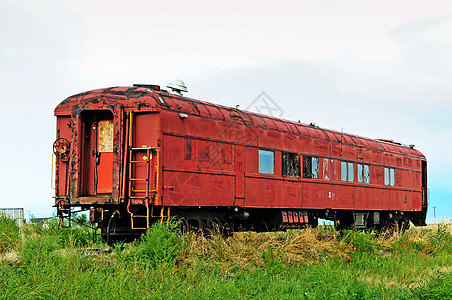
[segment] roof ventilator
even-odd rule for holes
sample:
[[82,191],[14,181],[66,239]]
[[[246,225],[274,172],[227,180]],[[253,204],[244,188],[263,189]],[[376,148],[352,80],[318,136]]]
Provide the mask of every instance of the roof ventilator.
[[182,92],[188,92],[187,88],[182,80],[176,79],[170,83],[166,86],[171,89],[171,93],[177,95],[182,96]]

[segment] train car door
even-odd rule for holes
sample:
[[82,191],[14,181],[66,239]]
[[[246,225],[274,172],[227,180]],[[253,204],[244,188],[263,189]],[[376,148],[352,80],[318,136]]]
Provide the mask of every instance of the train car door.
[[113,183],[113,120],[102,120],[98,122],[96,127],[97,133],[96,132],[97,138],[95,160],[97,180],[96,189],[96,194],[112,193]]
[[129,129],[132,135],[129,141],[129,190],[128,194],[131,199],[133,204],[147,204],[151,203],[159,205],[160,196],[159,185],[159,159],[160,129],[160,116],[156,113],[135,113],[130,115],[130,120],[131,124]]
[[82,126],[80,144],[81,142],[80,153],[81,166],[80,173],[81,176],[80,181],[81,185],[80,196],[94,196],[100,194],[113,194],[113,152],[114,136],[113,115],[110,111],[98,110],[100,111],[88,110],[81,113]]

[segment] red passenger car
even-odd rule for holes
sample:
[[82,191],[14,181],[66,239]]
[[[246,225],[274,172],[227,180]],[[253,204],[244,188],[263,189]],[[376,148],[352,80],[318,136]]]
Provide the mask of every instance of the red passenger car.
[[427,206],[427,166],[425,157],[412,146],[405,146],[389,140],[375,140],[204,102],[169,93],[154,85],[135,85],[131,87],[117,87],[90,91],[70,97],[59,104],[55,110],[57,121],[57,139],[54,144],[54,151],[57,157],[55,205],[61,217],[68,216],[73,208],[91,209],[91,222],[99,223],[103,235],[130,236],[140,234],[157,220],[174,216],[180,218],[184,225],[204,228],[216,223],[225,230],[278,230],[288,228],[301,228],[307,225],[316,226],[319,218],[334,220],[337,227],[378,228],[391,225],[407,226],[410,220],[415,225],[425,225]]

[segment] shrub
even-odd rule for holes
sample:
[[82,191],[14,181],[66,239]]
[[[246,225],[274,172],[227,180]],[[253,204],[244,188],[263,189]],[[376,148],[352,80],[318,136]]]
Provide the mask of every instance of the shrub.
[[287,267],[281,259],[279,254],[275,254],[272,248],[268,247],[267,249],[263,250],[262,254],[265,267],[268,273],[273,274],[277,274],[281,273],[286,270],[286,266]]
[[[73,220],[78,222],[72,222],[71,227],[64,227],[60,224],[60,220],[56,218],[48,221],[43,225],[38,224],[34,224],[33,231],[39,234],[52,236],[57,242],[60,248],[68,246],[75,246],[80,247],[90,245],[92,241],[92,229],[86,226],[88,223],[85,217],[87,216],[74,214]],[[80,225],[79,223],[83,224],[85,225]]]
[[372,232],[367,233],[363,231],[359,231],[347,230],[342,237],[342,241],[353,246],[355,251],[362,253],[372,253],[378,250],[382,248],[378,243],[376,237],[376,233]]
[[25,240],[19,254],[20,259],[23,264],[32,267],[45,265],[53,261],[55,251],[58,247],[57,242],[53,237],[44,235],[39,235],[35,236],[28,236]]
[[173,265],[177,262],[178,255],[182,249],[185,243],[184,238],[180,233],[178,229],[178,224],[174,222],[170,222],[169,224],[157,222],[143,235],[140,241],[132,253],[132,254],[137,260],[142,262],[149,266],[154,267],[163,264],[168,264]]
[[0,215],[0,253],[14,249],[16,249],[20,243],[20,229],[17,221],[7,216]]

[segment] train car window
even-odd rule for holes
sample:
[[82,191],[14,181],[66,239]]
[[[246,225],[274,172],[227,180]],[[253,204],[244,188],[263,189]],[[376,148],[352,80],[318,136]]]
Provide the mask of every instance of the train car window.
[[300,160],[298,154],[294,153],[284,152],[282,152],[282,176],[291,177],[300,177],[301,175]]
[[393,186],[395,185],[395,170],[391,168],[390,171],[390,185]]
[[307,156],[303,156],[303,177],[306,178],[319,178],[319,158]]
[[370,183],[370,172],[369,165],[364,165],[364,182],[366,183]]
[[319,178],[319,158],[313,157],[312,160],[312,178]]
[[364,181],[363,174],[363,165],[361,164],[357,164],[357,181],[361,183]]
[[384,168],[384,183],[385,185],[389,185],[389,168]]
[[[323,159],[323,179],[326,180],[330,180],[329,170],[330,168],[329,169],[330,164],[330,160],[328,159]],[[333,161],[332,159],[331,161]]]
[[343,181],[347,181],[347,163],[345,162],[341,162],[341,180]]
[[103,121],[99,121],[98,124],[98,152],[113,152],[113,121],[111,120],[105,120]]
[[259,150],[259,173],[268,174],[274,174],[274,153],[273,151]]
[[338,179],[339,181],[339,172],[337,167],[339,164],[339,162],[332,159],[330,161],[330,174],[331,180],[337,181]]
[[303,159],[303,178],[312,178],[312,157],[306,156],[304,156]]
[[354,181],[354,164],[352,163],[348,163],[348,181]]

